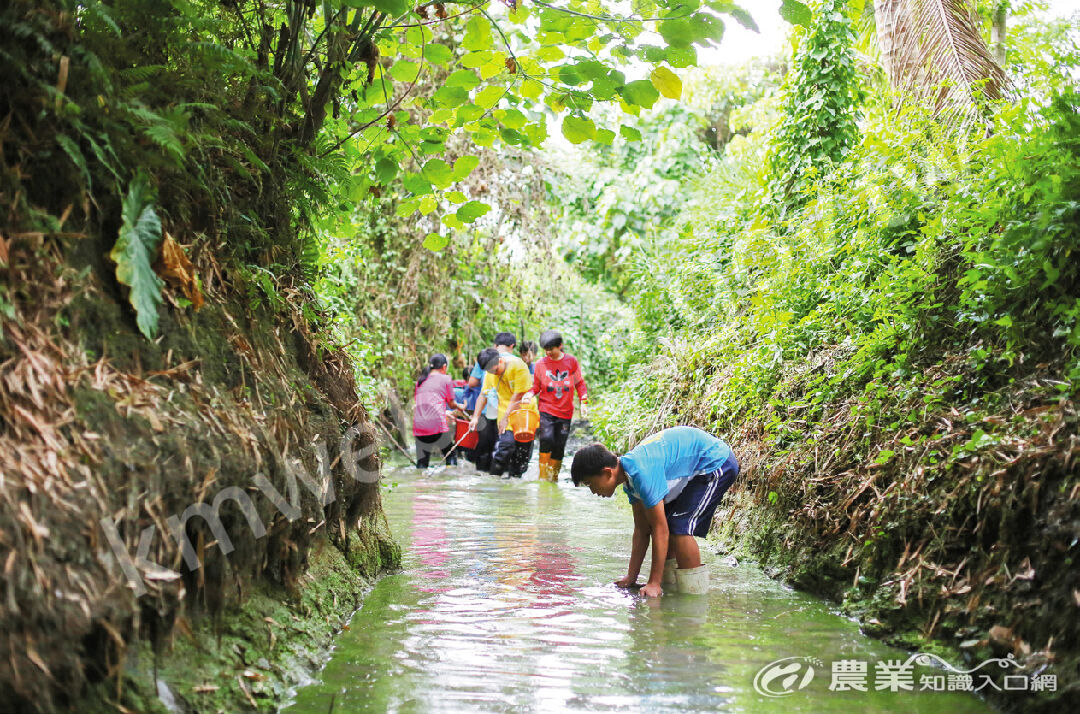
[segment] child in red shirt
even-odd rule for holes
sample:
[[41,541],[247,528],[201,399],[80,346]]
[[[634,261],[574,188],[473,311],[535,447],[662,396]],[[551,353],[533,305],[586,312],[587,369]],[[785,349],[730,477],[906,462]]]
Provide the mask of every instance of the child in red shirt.
[[540,418],[538,430],[540,480],[556,482],[558,478],[574,411],[573,396],[574,390],[578,393],[582,416],[586,418],[587,389],[578,360],[562,351],[563,339],[560,333],[549,329],[540,335],[540,345],[546,355],[535,364],[533,384],[533,391],[537,396]]

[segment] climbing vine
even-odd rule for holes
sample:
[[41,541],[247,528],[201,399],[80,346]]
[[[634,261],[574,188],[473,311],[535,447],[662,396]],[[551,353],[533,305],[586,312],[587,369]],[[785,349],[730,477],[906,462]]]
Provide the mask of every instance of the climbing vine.
[[787,79],[781,117],[769,158],[771,178],[770,192],[772,200],[778,208],[800,205],[806,201],[805,191],[813,180],[841,160],[858,141],[858,118],[862,95],[853,52],[854,35],[845,0],[821,0],[817,6],[813,21],[795,56],[793,69]]

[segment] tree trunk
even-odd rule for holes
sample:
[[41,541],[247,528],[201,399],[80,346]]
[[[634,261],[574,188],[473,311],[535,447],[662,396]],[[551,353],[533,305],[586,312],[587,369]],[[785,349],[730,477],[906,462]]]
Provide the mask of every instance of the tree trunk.
[[[936,113],[952,113],[967,120],[982,116],[982,99],[1000,99],[1007,84],[1005,73],[982,37],[967,0],[874,0],[877,35],[884,68],[892,86],[919,100],[929,103]],[[1004,2],[995,14],[995,27],[1000,16],[1004,28]]]
[[1005,41],[1006,35],[1007,3],[1001,2],[997,6],[994,12],[991,38],[991,42],[995,59],[1000,66],[1004,67],[1006,60],[1006,50]]

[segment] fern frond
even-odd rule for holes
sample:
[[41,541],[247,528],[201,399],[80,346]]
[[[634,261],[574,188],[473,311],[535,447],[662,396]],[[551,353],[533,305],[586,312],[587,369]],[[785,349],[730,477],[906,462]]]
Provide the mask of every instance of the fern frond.
[[110,8],[103,3],[91,0],[84,3],[80,3],[80,8],[87,16],[101,21],[103,25],[114,33],[117,37],[121,37],[123,33],[116,21],[112,17]]
[[164,124],[154,124],[143,129],[143,134],[146,136],[158,146],[168,152],[178,161],[183,159],[185,152],[184,146],[180,140],[170,127]]
[[70,137],[64,134],[56,134],[56,141],[78,170],[83,180],[85,189],[90,192],[92,188],[92,181],[90,172],[85,158],[77,143]]

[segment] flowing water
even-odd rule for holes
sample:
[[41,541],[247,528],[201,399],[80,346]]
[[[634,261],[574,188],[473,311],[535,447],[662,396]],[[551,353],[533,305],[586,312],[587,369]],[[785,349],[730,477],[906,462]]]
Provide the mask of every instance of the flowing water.
[[[384,497],[391,530],[407,551],[402,572],[381,579],[343,634],[319,682],[301,689],[289,714],[370,711],[432,712],[577,711],[799,711],[980,712],[989,710],[976,696],[956,691],[920,691],[920,676],[944,673],[920,666],[912,676],[913,691],[875,690],[878,662],[907,660],[911,655],[861,635],[854,623],[833,613],[825,603],[783,587],[748,562],[735,565],[703,548],[703,557],[710,563],[712,591],[707,597],[673,594],[649,601],[611,585],[625,570],[633,519],[625,498],[601,499],[564,481],[556,485],[535,481],[535,466],[524,480],[500,480],[460,467],[422,475],[413,470],[390,471],[386,480],[399,482]],[[866,663],[865,691],[830,691],[833,663],[844,659]],[[755,673],[781,658],[797,658],[777,666],[794,668],[791,675],[771,678],[764,688],[773,693],[794,690],[789,696],[772,699],[754,690]]]

